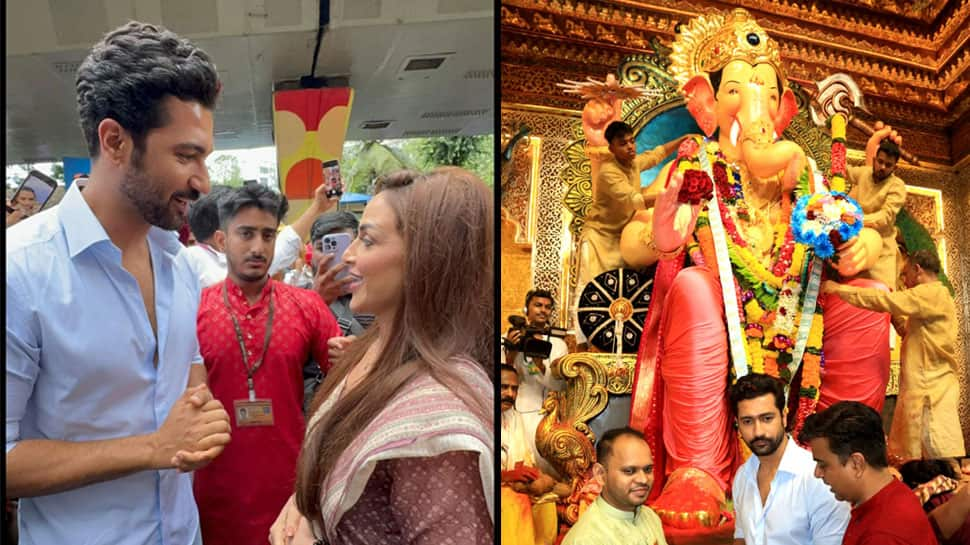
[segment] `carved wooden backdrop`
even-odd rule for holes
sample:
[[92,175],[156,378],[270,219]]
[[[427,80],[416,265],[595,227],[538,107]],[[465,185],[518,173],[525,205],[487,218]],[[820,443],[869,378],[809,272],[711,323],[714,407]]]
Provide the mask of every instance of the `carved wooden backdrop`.
[[[921,159],[952,166],[970,157],[970,3],[965,0],[888,1],[872,2],[804,0],[656,0],[649,2],[633,0],[503,0],[500,12],[503,102],[581,109],[581,100],[564,95],[553,84],[567,78],[578,80],[615,70],[623,56],[654,52],[658,44],[669,46],[678,25],[701,13],[744,7],[778,42],[789,79],[807,87],[831,74],[834,67],[853,76],[865,95],[872,116],[900,127],[913,150]],[[848,132],[850,143],[863,144],[866,138],[854,128]]]

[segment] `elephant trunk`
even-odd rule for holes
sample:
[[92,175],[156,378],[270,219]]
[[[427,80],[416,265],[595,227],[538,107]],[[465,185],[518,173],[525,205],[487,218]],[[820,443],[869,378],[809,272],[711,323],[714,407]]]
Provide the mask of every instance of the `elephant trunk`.
[[782,140],[775,142],[766,142],[753,138],[745,138],[741,143],[740,149],[743,163],[747,166],[749,172],[757,178],[764,179],[777,175],[782,171],[791,168],[794,163],[801,164],[795,159],[801,159],[805,154],[798,145],[792,141]]
[[783,170],[789,169],[805,154],[795,142],[780,140],[775,118],[779,115],[778,106],[773,105],[769,90],[761,81],[756,80],[742,88],[742,104],[731,132],[732,142],[740,152],[741,160],[747,167],[749,172],[757,178],[765,179],[776,175]]

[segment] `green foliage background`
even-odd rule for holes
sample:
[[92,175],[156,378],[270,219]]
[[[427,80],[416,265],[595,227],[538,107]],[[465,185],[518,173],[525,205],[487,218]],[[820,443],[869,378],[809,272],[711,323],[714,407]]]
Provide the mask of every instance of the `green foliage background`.
[[439,166],[458,166],[473,172],[489,186],[493,186],[494,139],[492,135],[424,138],[400,140],[349,142],[344,146],[341,170],[350,192],[371,193],[374,180],[380,175],[405,168],[427,171]]

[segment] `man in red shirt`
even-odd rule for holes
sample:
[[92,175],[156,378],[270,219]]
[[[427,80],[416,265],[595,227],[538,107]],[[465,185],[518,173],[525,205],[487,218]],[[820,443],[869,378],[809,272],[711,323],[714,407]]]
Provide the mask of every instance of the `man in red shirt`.
[[341,332],[327,305],[317,293],[272,280],[268,275],[278,226],[288,207],[285,198],[260,185],[249,184],[224,196],[220,204],[220,230],[216,234],[218,244],[225,248],[228,270],[227,279],[203,290],[197,324],[200,347],[207,371],[209,388],[230,412],[233,440],[216,462],[195,473],[194,488],[201,521],[203,541],[206,545],[265,545],[273,521],[293,491],[296,463],[306,427],[303,412],[304,393],[302,367],[311,355],[325,373],[329,368],[327,341]]
[[888,470],[885,438],[880,415],[867,405],[854,401],[842,401],[806,419],[799,440],[810,444],[816,465],[815,476],[822,479],[831,489],[837,499],[853,504],[850,521],[843,538],[843,545],[937,545],[932,528],[918,500],[909,488],[895,478]]

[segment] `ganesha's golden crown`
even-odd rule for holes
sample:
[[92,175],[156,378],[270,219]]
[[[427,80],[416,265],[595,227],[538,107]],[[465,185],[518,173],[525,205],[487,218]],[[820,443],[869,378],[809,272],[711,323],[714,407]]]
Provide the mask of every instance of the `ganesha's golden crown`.
[[683,27],[672,45],[671,64],[668,70],[682,88],[694,75],[719,71],[732,60],[742,60],[751,64],[766,63],[772,65],[784,84],[786,82],[777,45],[744,9],[736,8],[727,16],[719,14],[699,16]]

